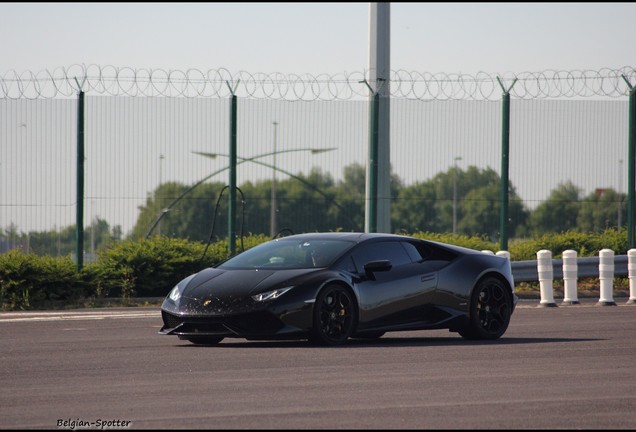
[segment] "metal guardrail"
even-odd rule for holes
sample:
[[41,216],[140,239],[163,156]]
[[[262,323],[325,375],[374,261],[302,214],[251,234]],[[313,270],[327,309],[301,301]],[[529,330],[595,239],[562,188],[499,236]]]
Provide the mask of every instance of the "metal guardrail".
[[[515,282],[538,282],[538,267],[537,260],[527,260],[525,261],[511,261],[511,267]],[[577,258],[578,270],[578,278],[591,277],[599,277],[599,256],[591,257]],[[616,255],[614,258],[614,276],[628,277],[628,255]],[[563,259],[552,259],[554,279],[558,279],[563,277]]]

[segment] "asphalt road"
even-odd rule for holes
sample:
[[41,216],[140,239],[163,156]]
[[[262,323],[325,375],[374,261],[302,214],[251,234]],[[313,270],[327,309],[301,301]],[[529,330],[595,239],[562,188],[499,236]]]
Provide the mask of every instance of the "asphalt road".
[[577,306],[538,307],[538,301],[522,301],[504,338],[494,342],[470,342],[446,331],[391,333],[376,341],[353,341],[340,348],[318,348],[303,342],[252,342],[239,339],[224,341],[217,347],[198,347],[158,333],[161,323],[158,307],[117,308],[46,312],[0,312],[0,429],[15,429],[375,429],[636,429],[636,307],[619,298],[616,306],[598,306],[590,299]]

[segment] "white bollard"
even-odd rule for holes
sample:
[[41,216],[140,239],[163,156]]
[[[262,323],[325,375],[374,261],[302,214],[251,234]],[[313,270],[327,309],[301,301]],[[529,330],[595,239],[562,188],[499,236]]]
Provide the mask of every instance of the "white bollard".
[[487,254],[492,255],[496,254],[493,251],[489,250],[481,250],[481,252]]
[[599,268],[600,290],[600,297],[597,305],[604,306],[616,306],[613,297],[614,262],[614,251],[610,249],[602,249],[599,253]]
[[541,300],[539,306],[546,307],[556,307],[553,296],[553,272],[552,253],[548,250],[540,250],[537,254],[538,277],[540,285]]
[[[507,258],[508,262],[508,270],[509,270],[511,275],[512,275],[511,258],[511,254],[507,251],[499,251],[494,255],[505,257],[503,258]],[[513,282],[513,292],[515,288],[514,284],[514,280]]]
[[507,251],[497,251],[495,255],[504,257],[505,258],[510,259],[511,254]]
[[628,256],[628,274],[629,282],[630,296],[626,304],[636,304],[636,249],[630,249],[627,254]]
[[578,299],[577,288],[578,269],[577,252],[573,250],[567,250],[562,253],[564,289],[564,298],[562,303],[565,305],[581,304]]

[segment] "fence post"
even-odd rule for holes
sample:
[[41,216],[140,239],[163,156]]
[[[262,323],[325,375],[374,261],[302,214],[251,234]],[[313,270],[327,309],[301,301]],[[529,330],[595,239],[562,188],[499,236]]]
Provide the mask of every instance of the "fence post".
[[563,263],[564,294],[564,298],[562,304],[567,305],[581,304],[578,299],[577,288],[578,269],[577,252],[573,250],[567,250],[562,253]]
[[85,143],[84,139],[85,127],[85,94],[78,83],[80,90],[78,94],[77,117],[77,153],[76,170],[77,174],[76,181],[76,198],[77,202],[76,209],[76,246],[77,268],[79,272],[83,267],[84,253],[84,183],[85,168],[84,157]]
[[501,207],[500,210],[500,249],[504,250],[508,250],[508,238],[509,218],[508,214],[509,208],[509,150],[510,128],[510,91],[518,79],[516,77],[508,89],[505,88],[500,78],[496,77],[503,91],[502,108],[502,144],[501,167],[500,194]]
[[237,148],[237,98],[233,90],[230,102],[230,134],[229,139],[230,143],[229,160],[229,185],[228,208],[228,237],[229,257],[233,256],[236,251],[236,186]]
[[616,306],[613,297],[614,262],[614,251],[610,249],[602,249],[599,253],[599,268],[600,290],[600,297],[597,305],[604,306]]
[[541,300],[539,306],[546,307],[557,307],[553,297],[553,272],[552,253],[548,250],[541,250],[537,252],[537,260],[538,276],[540,287]]
[[630,296],[626,304],[636,304],[636,249],[630,249],[627,254],[628,254],[628,273],[630,292]]
[[636,247],[635,231],[636,205],[636,87],[631,84],[627,77],[623,74],[622,76],[626,83],[629,89],[629,102],[628,125],[628,208],[627,210],[628,222],[627,226],[628,230],[628,237],[627,241],[629,249]]

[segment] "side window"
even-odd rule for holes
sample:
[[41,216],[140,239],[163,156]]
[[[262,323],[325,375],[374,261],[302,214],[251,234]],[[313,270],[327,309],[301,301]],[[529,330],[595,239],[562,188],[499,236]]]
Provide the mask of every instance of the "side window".
[[351,273],[356,273],[357,271],[352,255],[348,253],[338,259],[333,265],[333,269],[338,270],[342,270]]
[[456,254],[446,249],[438,247],[434,245],[429,245],[422,243],[418,243],[402,242],[403,245],[414,262],[434,261],[449,262],[456,258]]
[[413,262],[421,262],[425,260],[430,253],[431,252],[427,251],[422,247],[419,248],[411,243],[407,242],[403,242],[402,244]]
[[377,242],[363,245],[355,250],[352,255],[356,266],[359,272],[363,271],[364,265],[370,261],[379,260],[390,260],[394,268],[395,267],[411,263],[412,261],[405,248],[398,241],[389,241],[385,242]]
[[425,257],[428,260],[433,260],[447,262],[454,260],[458,256],[454,253],[445,248],[439,247],[433,245],[429,247],[429,251]]

